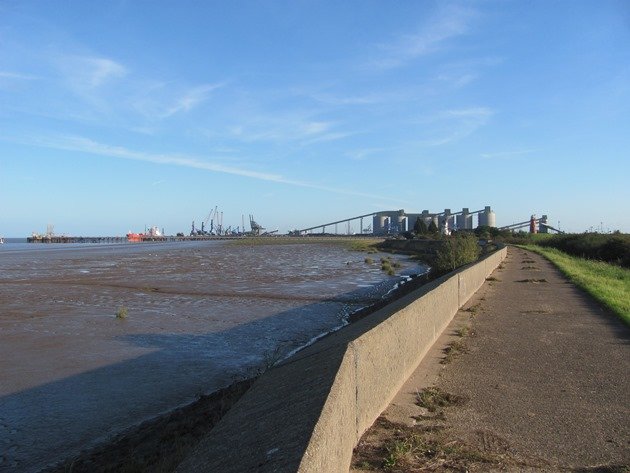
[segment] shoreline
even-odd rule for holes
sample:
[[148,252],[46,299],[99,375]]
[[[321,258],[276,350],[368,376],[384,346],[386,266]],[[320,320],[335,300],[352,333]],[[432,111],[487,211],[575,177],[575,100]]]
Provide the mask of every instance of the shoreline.
[[[25,249],[5,254],[0,298],[7,309],[0,320],[4,352],[0,442],[8,447],[0,454],[0,465],[34,473],[114,441],[120,433],[128,433],[146,421],[163,416],[237,380],[257,375],[258,370],[324,333],[344,325],[350,313],[377,300],[400,279],[387,277],[375,264],[365,264],[363,255],[340,244],[308,244],[300,246],[276,245],[251,250],[221,243],[220,251],[213,243],[195,244],[181,250],[171,245],[122,246],[110,245],[89,248]],[[129,318],[119,320],[114,316],[119,307],[129,308]],[[404,263],[404,270],[419,272],[424,269]],[[37,413],[45,412],[46,422]]]
[[[111,439],[79,452],[75,457],[61,460],[42,469],[40,473],[92,472],[96,473],[116,471],[150,471],[164,473],[174,471],[187,454],[192,451],[204,435],[209,432],[259,377],[262,372],[256,376],[236,381],[226,387],[208,394],[202,395],[197,400],[134,426],[118,434]],[[347,323],[315,338],[290,355],[294,354],[362,319],[427,283],[430,279],[429,273],[425,272],[401,281],[381,299],[348,315]]]
[[187,405],[179,407],[167,413],[145,421],[120,433],[110,440],[80,452],[75,457],[63,460],[42,469],[40,473],[90,472],[137,471],[169,472],[174,470],[177,466],[195,446],[200,438],[212,429],[225,413],[230,409],[255,381],[257,376],[234,382],[228,386],[212,393],[200,396],[197,400]]

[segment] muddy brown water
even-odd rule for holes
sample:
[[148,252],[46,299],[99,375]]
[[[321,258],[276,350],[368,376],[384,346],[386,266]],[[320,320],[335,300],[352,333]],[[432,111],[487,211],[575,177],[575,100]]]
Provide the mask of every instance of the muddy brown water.
[[[365,253],[352,252],[338,245],[316,244],[240,246],[216,242],[98,245],[46,245],[4,244],[0,250],[0,471],[37,471],[49,464],[69,457],[122,431],[256,372],[260,367],[309,343],[316,337],[342,326],[350,313],[380,298],[401,278],[385,276],[378,263],[365,264]],[[425,269],[403,259],[403,273],[419,273]],[[121,306],[127,309],[127,318],[118,320],[115,314]]]

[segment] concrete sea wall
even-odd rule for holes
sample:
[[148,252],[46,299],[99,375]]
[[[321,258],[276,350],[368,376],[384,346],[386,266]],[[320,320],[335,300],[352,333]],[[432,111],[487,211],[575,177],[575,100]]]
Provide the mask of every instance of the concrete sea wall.
[[407,295],[369,316],[324,339],[267,372],[259,379],[180,466],[177,472],[348,472],[353,449],[362,435],[387,406],[462,305],[479,289],[489,275],[507,255],[504,247],[476,263],[440,278]]

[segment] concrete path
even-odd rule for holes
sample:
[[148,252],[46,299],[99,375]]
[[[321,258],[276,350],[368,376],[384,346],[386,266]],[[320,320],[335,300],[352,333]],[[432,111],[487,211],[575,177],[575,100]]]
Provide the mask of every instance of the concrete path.
[[[413,424],[420,408],[415,405],[415,393],[434,382],[442,390],[465,399],[462,404],[445,408],[446,424],[452,436],[481,451],[500,451],[502,458],[509,456],[520,471],[626,471],[630,462],[630,329],[570,283],[544,257],[516,248],[510,248],[506,260],[460,313],[438,343],[384,414],[388,420]],[[462,354],[449,363],[440,365],[436,361],[444,344],[453,339],[455,329],[463,324],[469,326],[468,334],[461,339],[466,347]],[[476,472],[492,470],[495,466],[487,465]]]

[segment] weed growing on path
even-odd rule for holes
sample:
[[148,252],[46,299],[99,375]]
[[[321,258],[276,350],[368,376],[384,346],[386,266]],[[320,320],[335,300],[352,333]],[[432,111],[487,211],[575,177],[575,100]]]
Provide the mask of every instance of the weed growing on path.
[[430,412],[435,412],[440,408],[461,404],[463,402],[463,398],[446,392],[437,387],[433,386],[424,389],[416,394],[416,404],[421,407],[425,408]]
[[468,335],[470,332],[470,327],[468,326],[465,326],[461,327],[455,331],[455,334],[460,337],[464,337]]
[[466,312],[468,312],[473,316],[478,312],[480,308],[480,304],[479,303],[462,310],[464,310]]
[[458,356],[464,353],[467,353],[467,348],[465,344],[462,340],[455,340],[446,345],[448,346],[444,348],[443,352],[446,356],[441,360],[441,364],[446,364],[450,363]]

